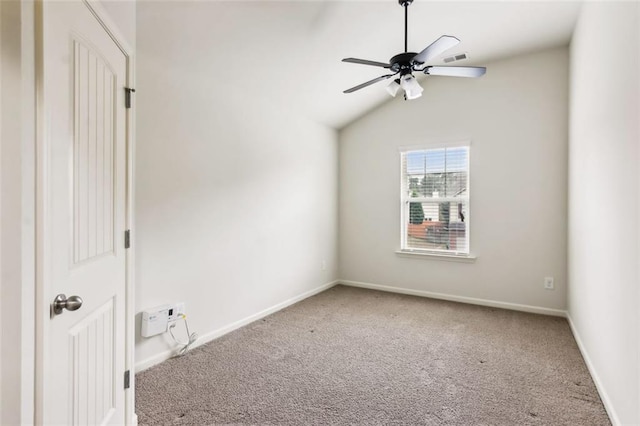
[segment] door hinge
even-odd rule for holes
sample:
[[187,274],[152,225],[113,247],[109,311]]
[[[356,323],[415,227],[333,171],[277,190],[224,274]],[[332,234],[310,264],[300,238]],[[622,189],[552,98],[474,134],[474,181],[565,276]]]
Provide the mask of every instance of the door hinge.
[[124,241],[125,249],[129,249],[130,247],[130,230],[126,230],[125,232]]
[[133,93],[131,92],[135,93],[135,89],[125,87],[125,107],[128,109],[130,109],[132,104],[131,100],[132,100],[131,94]]
[[126,370],[124,374],[124,389],[129,389],[130,387],[130,370]]

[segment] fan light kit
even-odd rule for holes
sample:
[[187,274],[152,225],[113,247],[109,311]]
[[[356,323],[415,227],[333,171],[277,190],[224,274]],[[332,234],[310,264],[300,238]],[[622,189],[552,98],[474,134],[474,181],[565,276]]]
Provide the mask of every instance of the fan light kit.
[[405,17],[404,53],[397,54],[390,59],[388,63],[379,62],[354,58],[346,58],[341,61],[345,62],[375,66],[389,69],[392,73],[378,77],[344,91],[344,93],[351,93],[378,82],[386,80],[399,74],[386,88],[390,95],[395,97],[401,88],[404,92],[405,101],[419,98],[423,91],[412,72],[422,72],[427,75],[462,77],[480,77],[486,73],[486,67],[429,66],[424,64],[458,44],[460,40],[453,36],[443,35],[419,53],[408,52],[407,41],[408,7],[414,0],[398,0],[399,4],[404,7]]

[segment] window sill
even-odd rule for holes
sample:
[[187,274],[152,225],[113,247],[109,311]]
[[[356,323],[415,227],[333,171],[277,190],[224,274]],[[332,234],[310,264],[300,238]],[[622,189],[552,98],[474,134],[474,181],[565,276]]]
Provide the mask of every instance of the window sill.
[[473,263],[476,261],[477,257],[471,254],[465,255],[441,254],[439,253],[403,250],[397,250],[396,253],[398,256],[405,257],[422,258],[427,259],[449,261],[456,262],[469,263]]

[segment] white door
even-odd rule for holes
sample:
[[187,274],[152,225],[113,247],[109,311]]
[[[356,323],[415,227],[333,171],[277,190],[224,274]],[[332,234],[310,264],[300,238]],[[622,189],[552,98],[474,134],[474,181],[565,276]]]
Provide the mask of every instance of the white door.
[[83,305],[77,310],[62,309],[61,313],[43,312],[41,342],[39,420],[46,424],[66,425],[103,424],[125,424],[124,370],[125,366],[125,306],[126,266],[124,245],[126,186],[126,130],[125,91],[127,59],[84,1],[42,1],[42,65],[41,106],[42,156],[39,165],[41,187],[41,256],[42,308],[52,303],[57,295],[80,296]]

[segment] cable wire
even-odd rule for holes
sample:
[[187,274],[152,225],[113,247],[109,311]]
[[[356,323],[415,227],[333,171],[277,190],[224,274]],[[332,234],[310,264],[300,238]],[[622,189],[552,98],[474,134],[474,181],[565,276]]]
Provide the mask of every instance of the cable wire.
[[186,331],[188,338],[188,342],[182,342],[177,339],[176,338],[173,333],[173,330],[176,326],[176,322],[175,322],[169,326],[169,332],[171,336],[175,343],[181,346],[181,347],[178,351],[175,356],[182,356],[188,351],[198,338],[197,333],[190,333],[188,325],[185,314],[180,314],[180,318],[184,321]]

